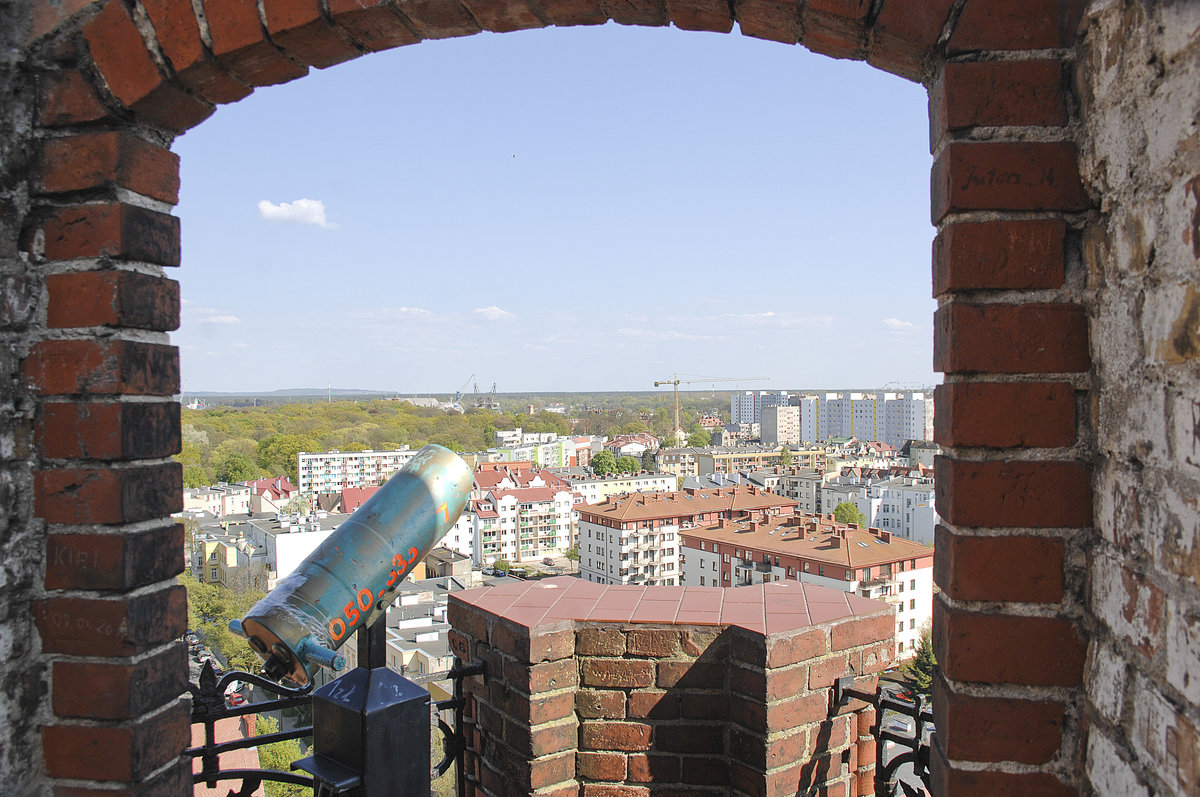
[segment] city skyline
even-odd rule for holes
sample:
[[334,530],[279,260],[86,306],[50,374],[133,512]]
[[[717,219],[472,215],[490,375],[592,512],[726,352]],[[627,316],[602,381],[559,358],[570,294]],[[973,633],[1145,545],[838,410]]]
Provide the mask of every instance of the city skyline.
[[292,84],[258,90],[177,140],[182,160],[183,328],[172,336],[180,347],[186,391],[264,391],[312,384],[406,393],[452,392],[469,379],[502,392],[647,390],[675,372],[725,377],[769,377],[740,387],[767,390],[791,384],[934,384],[929,276],[928,147],[925,89],[868,67],[750,38],[609,25],[433,41],[322,70]]

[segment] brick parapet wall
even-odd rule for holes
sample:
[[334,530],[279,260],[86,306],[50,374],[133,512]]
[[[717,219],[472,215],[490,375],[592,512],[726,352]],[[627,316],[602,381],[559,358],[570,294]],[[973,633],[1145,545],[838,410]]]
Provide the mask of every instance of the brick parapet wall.
[[830,716],[832,679],[848,674],[860,675],[857,685],[871,690],[894,649],[894,619],[889,606],[877,614],[770,634],[740,628],[658,623],[602,623],[566,620],[530,628],[505,617],[451,598],[452,648],[459,657],[487,661],[488,676],[469,679],[467,774],[475,795],[677,795],[692,794],[784,795],[813,788],[829,795],[872,795],[874,743],[867,734],[875,712],[855,702]]

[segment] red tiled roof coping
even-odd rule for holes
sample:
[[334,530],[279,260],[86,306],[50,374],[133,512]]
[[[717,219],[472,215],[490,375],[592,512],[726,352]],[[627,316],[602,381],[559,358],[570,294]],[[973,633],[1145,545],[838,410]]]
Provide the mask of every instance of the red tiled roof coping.
[[632,623],[665,623],[714,626],[736,626],[763,633],[779,633],[849,618],[892,611],[890,604],[818,585],[782,581],[761,585],[731,588],[713,587],[602,585],[566,576],[533,581],[521,581],[451,593],[450,597],[530,628],[568,621]]

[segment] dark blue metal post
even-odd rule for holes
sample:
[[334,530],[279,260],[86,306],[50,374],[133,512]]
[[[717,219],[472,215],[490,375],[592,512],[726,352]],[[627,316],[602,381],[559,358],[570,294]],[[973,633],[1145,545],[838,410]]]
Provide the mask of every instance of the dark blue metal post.
[[316,795],[352,795],[358,797],[428,797],[431,783],[430,752],[430,693],[385,666],[386,617],[381,618],[360,632],[359,653],[363,665],[317,690],[313,696],[313,754],[292,764],[314,775]]

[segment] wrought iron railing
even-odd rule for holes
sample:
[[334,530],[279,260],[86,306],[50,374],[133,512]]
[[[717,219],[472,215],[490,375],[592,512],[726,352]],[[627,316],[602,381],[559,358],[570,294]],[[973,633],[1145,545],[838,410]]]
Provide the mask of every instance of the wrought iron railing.
[[[317,773],[316,777],[302,772],[243,768],[221,769],[220,754],[232,751],[260,747],[277,742],[314,736],[314,725],[310,723],[281,731],[218,742],[216,727],[220,720],[288,709],[312,709],[315,691],[312,681],[304,688],[287,688],[258,674],[230,670],[218,676],[210,660],[205,665],[196,684],[188,684],[193,697],[192,724],[204,726],[203,743],[189,748],[184,754],[201,761],[201,768],[193,773],[193,782],[213,788],[223,781],[237,782],[229,792],[230,797],[249,797],[265,780],[311,787],[318,797],[353,793],[363,782],[350,771],[332,782],[328,773],[338,767],[338,761],[322,757],[319,742],[310,756],[292,764],[293,771],[298,768]],[[453,682],[453,698],[433,703],[442,737],[443,758],[433,769],[439,778],[453,766],[457,766],[458,794],[465,795],[462,762],[466,744],[462,711],[466,702],[463,691],[464,678],[486,674],[485,662],[479,661],[465,665],[456,657],[447,677]],[[359,660],[367,670],[385,666],[386,629],[381,621],[360,633]],[[249,683],[275,694],[277,698],[229,706],[224,691],[235,681]],[[429,749],[431,718],[427,714],[422,721],[414,722],[410,734],[424,739],[423,749]],[[426,771],[424,784],[412,783],[410,793],[427,795],[434,772]],[[453,726],[439,715],[444,711],[453,711]]]
[[[918,797],[931,794],[930,756],[934,730],[932,710],[926,697],[916,692],[911,700],[902,697],[882,680],[874,693],[853,689],[854,675],[838,679],[834,684],[833,705],[834,712],[853,700],[859,700],[873,705],[876,710],[876,722],[871,730],[876,739],[875,790],[876,797]],[[903,734],[887,726],[889,714],[902,716],[912,721]],[[920,781],[921,787],[900,777],[902,769],[910,764],[914,777]],[[891,682],[892,687],[902,690],[902,686]],[[908,735],[908,727],[912,728],[912,736]]]

